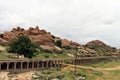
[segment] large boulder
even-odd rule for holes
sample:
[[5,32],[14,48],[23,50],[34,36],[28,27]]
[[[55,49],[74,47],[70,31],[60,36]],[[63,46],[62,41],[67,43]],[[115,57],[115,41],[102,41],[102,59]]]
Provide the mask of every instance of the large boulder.
[[8,41],[7,41],[4,39],[0,38],[0,45],[8,45],[9,44]]
[[54,42],[54,40],[50,37],[42,35],[35,35],[37,36],[31,35],[30,37],[32,41],[41,45],[45,45],[46,44],[47,45],[55,43]]
[[15,38],[15,34],[14,33],[5,31],[4,33],[3,33],[1,38],[9,42],[14,38]]
[[20,28],[19,26],[16,28],[14,28],[10,31],[14,33],[20,31],[18,32],[23,31],[24,31],[24,28]]
[[0,46],[0,51],[2,51],[6,50],[4,47]]
[[4,39],[0,38],[0,43],[6,43],[8,42]]
[[29,29],[29,33],[32,35],[39,35],[40,33],[39,27],[37,25],[36,28],[34,28],[30,27]]
[[61,40],[60,37],[55,37],[54,35],[54,42],[60,41]]
[[54,46],[54,51],[60,53],[64,52],[62,51],[64,50],[57,46]]
[[63,51],[64,50],[56,46],[52,45],[40,45],[40,48],[44,51],[49,52],[53,52],[62,53]]
[[70,41],[66,39],[62,39],[61,42],[61,47],[70,47]]
[[50,52],[54,52],[54,47],[53,46],[45,45],[40,45],[40,47],[43,51]]

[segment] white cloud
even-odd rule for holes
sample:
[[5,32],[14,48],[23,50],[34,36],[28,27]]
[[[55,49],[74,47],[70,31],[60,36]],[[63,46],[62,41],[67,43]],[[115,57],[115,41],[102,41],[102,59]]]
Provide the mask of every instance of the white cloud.
[[39,24],[40,28],[46,29],[56,35],[60,36],[64,38],[69,38],[70,40],[74,40],[79,42],[81,43],[85,43],[89,41],[89,40],[98,39],[102,40],[111,45],[119,47],[120,41],[119,43],[120,38],[119,34],[120,34],[119,30],[120,30],[120,5],[120,1],[118,0],[0,0],[0,31],[9,30],[13,27],[20,26],[27,28],[31,26],[35,26]]

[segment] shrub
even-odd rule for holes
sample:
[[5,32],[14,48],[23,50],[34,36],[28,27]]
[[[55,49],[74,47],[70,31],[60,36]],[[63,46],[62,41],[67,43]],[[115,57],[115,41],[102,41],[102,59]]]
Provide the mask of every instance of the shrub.
[[35,50],[36,52],[36,48],[37,46],[33,43],[31,41],[29,38],[29,37],[22,35],[23,36],[19,36],[11,41],[10,46],[9,44],[8,52],[17,53],[19,55],[24,55],[25,57],[32,58],[32,55],[33,57]]

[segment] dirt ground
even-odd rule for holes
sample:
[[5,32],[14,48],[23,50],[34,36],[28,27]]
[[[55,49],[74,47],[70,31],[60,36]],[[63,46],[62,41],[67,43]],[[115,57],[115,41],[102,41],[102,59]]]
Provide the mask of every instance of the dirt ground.
[[[96,68],[84,66],[76,66],[77,67],[86,69],[99,70],[109,70],[107,71],[116,70],[120,70],[120,66],[118,66],[111,68]],[[70,66],[74,66],[75,65],[68,65]]]
[[21,74],[9,75],[11,76],[7,75],[10,73],[8,72],[0,72],[0,80],[31,80],[33,75],[35,72],[33,71],[29,71],[31,72],[19,73]]

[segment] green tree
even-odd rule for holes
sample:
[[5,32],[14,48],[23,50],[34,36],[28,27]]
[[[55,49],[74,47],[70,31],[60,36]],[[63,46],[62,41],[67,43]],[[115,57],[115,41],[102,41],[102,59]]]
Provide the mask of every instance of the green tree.
[[15,53],[19,55],[24,55],[25,57],[32,58],[33,55],[34,57],[34,53],[36,50],[36,45],[30,41],[32,40],[29,39],[29,37],[23,35],[21,36],[20,36],[12,40],[9,46],[8,51],[9,52]]

